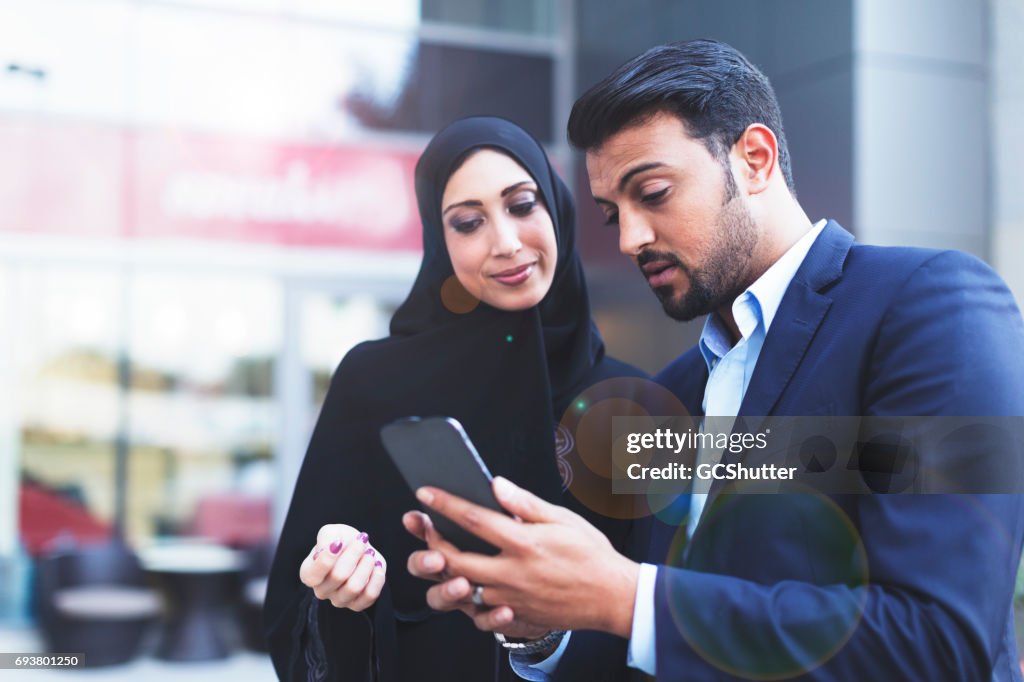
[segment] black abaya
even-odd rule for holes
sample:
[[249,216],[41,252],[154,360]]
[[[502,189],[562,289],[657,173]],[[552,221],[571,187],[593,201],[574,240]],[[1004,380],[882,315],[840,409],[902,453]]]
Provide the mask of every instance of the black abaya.
[[[385,453],[379,439],[379,427],[399,417],[440,415],[458,418],[493,474],[504,476],[547,499],[580,511],[622,548],[631,524],[592,512],[564,492],[554,440],[557,421],[582,390],[606,378],[643,376],[637,369],[605,357],[603,342],[591,319],[585,282],[575,243],[575,216],[571,194],[553,170],[540,145],[519,127],[498,117],[474,117],[456,122],[437,134],[426,149],[416,167],[416,190],[423,227],[424,257],[412,290],[392,320],[390,337],[361,344],[349,352],[336,370],[300,472],[271,573],[265,610],[266,628],[275,668],[282,679],[417,681],[446,680],[473,682],[517,679],[490,633],[478,632],[462,613],[434,613],[424,602],[429,583],[409,576],[405,567],[407,556],[423,546],[402,529],[401,514],[420,507]],[[441,285],[452,286],[453,273],[443,237],[440,200],[449,175],[470,150],[486,147],[507,153],[534,177],[555,228],[559,253],[552,288],[538,306],[522,311],[502,311],[481,303],[468,313],[454,313],[442,302]],[[299,566],[314,544],[320,526],[343,522],[368,533],[373,546],[389,560],[387,580],[379,601],[364,614],[319,602],[298,579]]]

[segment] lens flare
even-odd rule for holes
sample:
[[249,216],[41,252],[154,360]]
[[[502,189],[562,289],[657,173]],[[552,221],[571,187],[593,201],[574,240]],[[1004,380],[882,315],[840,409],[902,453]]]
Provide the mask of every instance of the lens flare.
[[616,495],[612,493],[612,477],[624,476],[627,466],[639,459],[633,455],[629,461],[615,461],[614,451],[625,452],[625,447],[613,448],[613,418],[618,417],[651,418],[651,429],[656,425],[653,416],[688,416],[688,412],[676,396],[664,387],[648,379],[633,377],[620,377],[600,382],[586,389],[571,402],[559,425],[570,437],[573,447],[559,458],[572,470],[572,479],[568,489],[577,500],[590,510],[612,518],[624,519],[639,518],[668,509],[678,509],[677,495]]
[[464,288],[455,275],[451,275],[444,282],[441,287],[440,292],[442,303],[450,312],[457,314],[465,314],[474,310],[479,305],[479,300],[471,294]]
[[[868,557],[861,537],[845,510],[829,498],[811,491],[794,494],[756,494],[757,482],[749,488],[715,496],[688,544],[684,525],[665,549],[666,564],[692,571],[692,579],[668,581],[667,598],[673,622],[687,643],[707,662],[726,674],[750,680],[780,680],[802,675],[829,661],[847,642],[861,621],[869,591]],[[735,630],[728,625],[729,614],[744,611],[758,598],[766,601],[765,609],[775,612],[801,611],[812,615],[800,621],[789,621],[784,631],[765,628],[762,637],[737,640]],[[738,590],[717,590],[723,581],[749,581],[750,589],[744,593],[744,604],[728,604]],[[745,555],[759,557],[758,561],[743,563],[728,555],[741,545]],[[764,579],[764,565],[787,566],[786,573]],[[812,582],[818,589],[808,590],[799,585]],[[764,528],[764,533],[750,533],[752,527]],[[802,561],[794,561],[793,552],[801,552]],[[847,500],[863,500],[867,497],[851,496]],[[722,575],[722,567],[728,565],[728,575]]]

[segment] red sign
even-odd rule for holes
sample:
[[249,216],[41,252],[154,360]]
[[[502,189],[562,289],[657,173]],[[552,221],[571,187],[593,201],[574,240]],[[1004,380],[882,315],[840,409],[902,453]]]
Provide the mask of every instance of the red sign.
[[0,230],[6,231],[72,234],[83,236],[115,236],[123,233],[123,136],[117,129],[91,125],[41,124],[26,120],[0,118]]
[[168,131],[138,131],[84,124],[33,123],[0,120],[0,215],[6,216],[0,229],[32,232],[120,236],[138,238],[179,238],[302,246],[417,251],[421,245],[421,231],[412,183],[416,154],[349,146],[286,145],[253,138]]

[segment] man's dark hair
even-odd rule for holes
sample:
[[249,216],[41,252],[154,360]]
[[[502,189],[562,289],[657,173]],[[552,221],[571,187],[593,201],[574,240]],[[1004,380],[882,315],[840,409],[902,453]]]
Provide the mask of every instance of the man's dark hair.
[[657,46],[630,60],[585,93],[574,104],[568,123],[569,140],[575,147],[586,150],[597,147],[614,134],[659,112],[669,112],[680,118],[693,138],[702,141],[714,157],[726,166],[729,152],[749,124],[762,123],[774,133],[778,142],[778,162],[790,191],[794,191],[790,160],[778,103],[768,79],[737,50],[719,41],[700,39]]

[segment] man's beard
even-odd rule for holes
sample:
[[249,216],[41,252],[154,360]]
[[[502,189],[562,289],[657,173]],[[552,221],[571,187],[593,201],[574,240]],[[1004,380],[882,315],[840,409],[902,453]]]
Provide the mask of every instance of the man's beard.
[[668,262],[677,267],[686,275],[689,286],[681,296],[675,295],[676,289],[675,285],[664,285],[654,289],[666,314],[676,320],[689,321],[699,316],[708,314],[726,305],[730,305],[750,284],[748,271],[751,258],[757,242],[757,228],[747,208],[735,197],[726,203],[719,212],[714,229],[718,236],[704,262],[697,268],[689,268],[670,252],[643,251],[638,258],[639,265],[656,260]]

